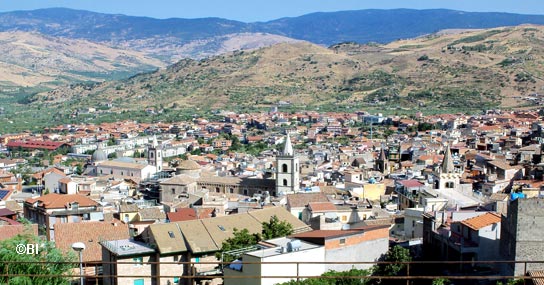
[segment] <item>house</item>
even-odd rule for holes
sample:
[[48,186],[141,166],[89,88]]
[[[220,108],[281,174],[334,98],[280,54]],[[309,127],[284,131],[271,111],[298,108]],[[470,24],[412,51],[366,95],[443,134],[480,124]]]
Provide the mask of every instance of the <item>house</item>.
[[[224,284],[250,284],[260,285],[275,284],[295,279],[282,276],[318,276],[329,270],[346,271],[353,268],[362,269],[368,269],[373,265],[367,262],[374,262],[387,252],[389,245],[389,231],[388,226],[379,226],[350,230],[318,230],[301,233],[286,237],[268,240],[241,254],[240,258],[224,268]],[[267,278],[252,278],[252,276],[267,276]],[[266,262],[279,262],[275,264]],[[334,263],[339,261],[343,263]]]
[[[372,209],[368,208],[363,205],[346,203],[340,204],[334,204],[331,202],[310,202],[303,211],[302,216],[302,221],[313,226],[311,228],[318,229],[324,229],[325,226],[328,229],[340,229],[345,224],[353,224],[367,219],[373,216]],[[330,220],[338,222],[336,225],[322,225],[320,216],[325,216],[325,220]],[[315,221],[320,221],[318,226]]]
[[425,254],[431,259],[440,257],[445,260],[457,260],[461,261],[474,260],[498,260],[501,235],[501,216],[493,212],[458,211],[452,212],[443,212],[434,212],[424,213],[423,218],[423,245]]
[[196,178],[190,177],[192,176],[181,174],[183,175],[178,175],[160,182],[160,194],[159,198],[161,202],[173,202],[178,201],[182,198],[188,196],[189,193],[194,194],[197,190],[197,185]]
[[[323,261],[325,254],[325,247],[297,239],[283,237],[265,241],[266,245],[244,253],[242,254],[241,258],[224,268],[224,285],[270,285],[287,282],[293,279],[285,276],[319,276],[325,272],[325,264],[311,262]],[[265,262],[279,262],[277,264]]]
[[48,240],[52,241],[55,240],[54,227],[55,223],[76,223],[85,220],[99,220],[104,218],[99,204],[90,198],[77,194],[62,194],[52,193],[36,198],[30,198],[25,201],[23,206],[25,218],[40,226],[40,234],[45,234]]
[[[151,284],[150,279],[158,274],[153,269],[157,266],[148,262],[155,261],[155,249],[143,243],[129,239],[121,239],[119,240],[108,240],[100,241],[103,266],[103,281],[104,285],[132,284],[137,285]],[[157,284],[167,284],[170,280],[157,278],[165,281]],[[121,274],[124,277],[116,277]]]
[[[380,226],[369,226],[351,229],[352,230],[318,230],[301,233],[293,235],[290,237],[320,245],[325,246],[325,254],[324,259],[325,263],[325,270],[346,271],[352,268],[363,269],[369,269],[373,264],[367,263],[363,263],[355,264],[358,262],[375,262],[384,254],[388,251],[389,245],[389,225],[382,225]],[[333,264],[337,261],[348,262],[352,262],[352,264]]]
[[402,210],[406,208],[411,208],[416,206],[420,202],[419,196],[427,187],[422,183],[417,180],[412,179],[410,180],[399,180],[395,181],[395,192],[397,193],[399,200],[399,209]]
[[[281,207],[271,207],[239,214],[203,219],[190,220],[160,224],[152,224],[141,233],[136,239],[157,250],[156,261],[172,261],[213,262],[208,264],[199,264],[191,268],[188,264],[157,264],[156,272],[161,272],[162,275],[183,274],[187,275],[191,272],[201,273],[215,270],[217,260],[214,255],[221,247],[223,241],[233,236],[234,229],[248,229],[250,233],[262,233],[262,222],[269,222],[271,217],[276,216],[281,220],[292,224],[296,233],[310,230],[310,228]],[[166,284],[166,280],[156,280],[157,284]],[[184,280],[188,285],[190,280]]]
[[300,219],[302,219],[303,212],[307,205],[311,202],[329,202],[329,201],[326,195],[322,193],[298,193],[294,194],[288,194],[287,197],[286,209],[294,216]]
[[[129,239],[129,231],[126,225],[117,220],[110,221],[112,222],[98,221],[71,223],[55,223],[54,228],[56,234],[55,243],[55,247],[65,253],[73,252],[72,244],[76,242],[80,242],[84,243],[86,248],[82,253],[83,262],[102,262],[102,248],[100,244],[101,241],[125,239]],[[91,279],[96,278],[98,274],[102,272],[102,264],[93,264],[85,267],[85,273],[87,282],[92,282]]]

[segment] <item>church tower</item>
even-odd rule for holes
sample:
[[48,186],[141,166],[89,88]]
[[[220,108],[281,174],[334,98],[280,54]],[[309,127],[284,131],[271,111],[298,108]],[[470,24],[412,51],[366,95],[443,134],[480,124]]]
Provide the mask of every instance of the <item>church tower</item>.
[[147,156],[148,160],[148,164],[156,167],[156,171],[159,172],[163,170],[162,167],[162,151],[158,144],[156,136],[154,134],[152,144],[148,148],[148,154]]
[[451,154],[451,150],[449,144],[445,151],[443,160],[441,165],[438,170],[438,174],[436,172],[437,182],[435,185],[436,189],[444,190],[449,189],[458,189],[460,182],[461,173],[458,172],[454,166],[453,159]]
[[380,152],[378,159],[376,159],[375,164],[375,170],[376,170],[384,174],[384,175],[388,175],[390,170],[389,166],[389,162],[387,156],[385,152],[385,146],[382,144]]
[[276,195],[283,193],[285,194],[298,192],[300,189],[300,174],[299,176],[300,169],[299,160],[295,157],[293,148],[291,143],[289,134],[287,134],[283,151],[276,157]]

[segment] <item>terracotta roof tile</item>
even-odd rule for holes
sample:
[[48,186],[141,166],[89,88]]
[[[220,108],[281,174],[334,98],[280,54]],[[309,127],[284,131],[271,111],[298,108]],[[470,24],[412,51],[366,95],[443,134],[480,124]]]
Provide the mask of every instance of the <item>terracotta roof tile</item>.
[[329,212],[334,211],[334,213],[337,209],[335,205],[333,203],[329,202],[311,202],[310,201],[309,206],[313,213],[320,212]]
[[25,203],[34,204],[32,203],[38,202],[39,206],[43,207],[47,209],[54,209],[65,208],[67,204],[77,202],[80,207],[85,207],[98,206],[99,204],[93,200],[85,196],[77,194],[63,194],[52,193],[36,198],[31,198],[26,200]]
[[89,222],[54,224],[55,236],[55,246],[64,252],[71,252],[72,250],[71,245],[76,242],[82,242],[85,244],[86,248],[83,254],[83,258],[84,262],[97,261],[102,261],[102,249],[99,242],[105,240],[112,240],[129,239],[129,234],[128,225],[124,224],[119,221],[113,222]]
[[501,221],[501,217],[499,214],[488,212],[488,213],[476,217],[461,221],[462,224],[472,229],[477,230],[496,223],[500,223]]
[[299,193],[295,194],[288,194],[287,197],[287,203],[291,208],[304,207],[310,203],[311,202],[329,202],[329,201],[326,195],[322,193]]
[[0,226],[0,240],[3,240],[8,239],[17,235],[29,232],[34,235],[38,236],[38,226],[37,224],[29,225],[30,226],[19,224],[21,225],[6,225]]

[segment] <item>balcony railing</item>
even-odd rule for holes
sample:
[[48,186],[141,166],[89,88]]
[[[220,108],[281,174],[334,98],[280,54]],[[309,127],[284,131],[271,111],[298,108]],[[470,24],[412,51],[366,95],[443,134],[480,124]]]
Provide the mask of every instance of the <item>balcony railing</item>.
[[[296,267],[296,274],[276,275],[250,275],[224,276],[219,268],[213,275],[205,275],[199,274],[194,270],[189,270],[192,274],[167,275],[155,274],[143,274],[141,270],[135,271],[134,275],[124,271],[117,274],[107,274],[109,267],[127,264],[152,267],[174,265],[180,268],[192,268],[196,265],[208,264],[213,265],[222,265],[218,262],[140,262],[118,261],[119,262],[104,262],[84,263],[83,267],[99,267],[103,268],[98,275],[82,275],[86,280],[85,284],[101,284],[106,280],[116,280],[119,284],[123,284],[122,278],[152,279],[158,282],[175,279],[183,282],[183,280],[190,282],[202,280],[217,279],[255,279],[278,278],[297,280],[312,278],[331,278],[354,279],[405,280],[407,285],[417,284],[425,280],[448,279],[457,284],[456,280],[462,280],[468,284],[476,284],[480,281],[487,280],[493,280],[493,285],[498,281],[514,279],[520,279],[528,284],[532,284],[530,280],[540,279],[544,282],[544,276],[528,276],[528,268],[537,266],[541,269],[544,268],[544,261],[429,261],[395,262],[266,262],[242,262],[241,265],[258,264],[262,266],[273,265],[291,265]],[[370,266],[382,264],[404,264],[405,268],[401,274],[393,276],[365,275],[360,276],[324,277],[317,275],[308,275],[300,270],[303,266],[312,264],[339,265],[346,265],[346,267]],[[63,274],[50,275],[44,274],[27,274],[19,268],[18,273],[10,273],[10,267],[15,266],[38,264],[50,265],[68,263],[68,262],[27,262],[7,261],[0,264],[0,284],[15,277],[44,278],[56,277],[77,280],[81,277],[78,273],[79,263],[69,262],[74,267],[74,271]],[[475,268],[496,268],[504,265],[512,268],[522,266],[524,274],[514,275],[503,274],[489,270],[478,271],[447,273],[452,271],[444,270],[437,274],[429,274],[429,268],[438,266],[454,268],[468,267]]]

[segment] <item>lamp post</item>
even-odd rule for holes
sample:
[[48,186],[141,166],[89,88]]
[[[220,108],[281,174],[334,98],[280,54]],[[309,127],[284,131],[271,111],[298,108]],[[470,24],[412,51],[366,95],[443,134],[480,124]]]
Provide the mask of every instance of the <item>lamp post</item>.
[[83,260],[82,255],[83,249],[84,251],[86,247],[84,243],[80,242],[77,242],[72,244],[72,249],[77,252],[78,252],[79,256],[80,274],[80,285],[82,285],[84,284],[83,265]]

